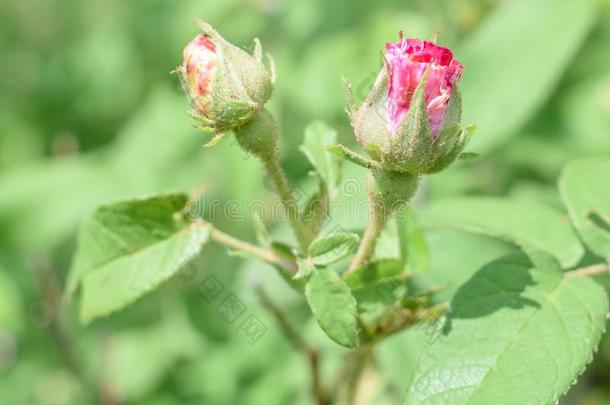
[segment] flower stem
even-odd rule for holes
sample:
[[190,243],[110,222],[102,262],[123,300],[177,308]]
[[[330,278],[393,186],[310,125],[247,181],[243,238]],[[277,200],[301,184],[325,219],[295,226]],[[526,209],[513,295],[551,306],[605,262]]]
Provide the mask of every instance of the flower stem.
[[568,275],[592,276],[610,272],[610,265],[607,263],[600,263],[586,267],[584,267],[569,271],[564,274]]
[[298,268],[296,264],[278,255],[273,252],[234,237],[219,230],[214,228],[211,232],[211,237],[214,241],[231,248],[252,254],[267,262],[280,266],[294,273],[296,272]]
[[373,255],[378,239],[389,217],[389,212],[381,207],[373,201],[369,201],[370,218],[354,259],[351,264],[348,273],[367,265]]
[[283,169],[280,165],[277,155],[273,155],[268,158],[262,160],[265,170],[273,183],[277,193],[286,211],[290,223],[300,247],[303,252],[306,252],[309,245],[314,236],[310,230],[306,227],[302,221],[297,202],[294,197],[289,186]]
[[277,193],[280,198],[288,216],[289,221],[302,251],[306,252],[308,246],[315,235],[313,231],[308,229],[302,221],[297,202],[293,196],[289,186],[283,169],[279,163],[278,150],[278,129],[274,118],[264,109],[253,121],[235,130],[236,139],[241,148],[259,158],[262,163],[267,174],[272,181]]
[[367,265],[372,257],[379,237],[388,220],[394,212],[408,202],[412,197],[417,189],[419,181],[419,177],[415,175],[382,171],[380,170],[370,170],[367,175],[367,185],[369,208],[369,221],[360,243],[357,253],[347,273],[353,272],[357,269]]

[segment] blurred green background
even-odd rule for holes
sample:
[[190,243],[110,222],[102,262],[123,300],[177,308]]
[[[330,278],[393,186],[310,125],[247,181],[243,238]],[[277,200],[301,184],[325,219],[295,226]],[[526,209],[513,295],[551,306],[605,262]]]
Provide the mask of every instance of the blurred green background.
[[[256,161],[243,155],[230,138],[211,150],[201,148],[208,136],[196,131],[186,113],[188,106],[175,76],[168,74],[181,60],[181,49],[198,31],[192,18],[199,17],[213,24],[228,40],[250,50],[256,36],[277,62],[278,84],[270,105],[282,128],[281,157],[291,181],[306,190],[314,189],[308,166],[298,150],[306,125],[320,119],[337,130],[341,142],[353,145],[340,77],[342,73],[354,84],[357,98],[362,101],[380,66],[380,50],[403,29],[405,35],[431,38],[437,31],[439,43],[451,47],[466,67],[461,86],[464,97],[464,122],[480,126],[470,149],[482,155],[429,179],[418,204],[458,194],[508,195],[537,201],[563,210],[554,183],[564,163],[576,157],[610,155],[610,8],[607,1],[530,0],[326,0],[131,0],[8,0],[0,5],[0,404],[76,404],[101,402],[109,404],[307,404],[312,402],[305,359],[289,347],[250,289],[254,276],[325,353],[324,374],[330,382],[345,351],[324,337],[310,317],[302,299],[286,287],[270,267],[226,256],[223,249],[209,245],[190,275],[181,275],[125,311],[85,327],[76,322],[73,308],[61,308],[61,295],[75,245],[75,235],[80,220],[102,202],[161,191],[206,189],[206,198],[243,207],[254,198],[270,201],[274,198]],[[426,234],[433,255],[429,277],[448,286],[447,295],[482,264],[513,248],[493,240],[456,231],[434,230]],[[377,373],[369,377],[378,393],[374,404],[399,404],[416,356],[427,338],[421,330],[402,333],[385,342],[376,353]],[[198,293],[198,285],[211,274],[268,327],[266,333],[253,344]],[[604,339],[594,363],[562,402],[566,404],[610,404],[610,340]],[[216,216],[217,227],[249,240],[255,240],[251,222]],[[336,222],[355,231],[363,225],[352,217],[340,215]],[[344,180],[362,180],[362,171],[345,164]],[[277,234],[288,234],[284,224],[267,223]]]

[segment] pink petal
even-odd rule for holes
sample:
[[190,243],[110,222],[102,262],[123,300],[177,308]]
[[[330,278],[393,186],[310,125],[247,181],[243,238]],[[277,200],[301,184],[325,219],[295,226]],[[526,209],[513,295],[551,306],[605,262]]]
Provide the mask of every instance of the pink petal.
[[453,58],[452,50],[437,45],[431,42],[412,38],[404,38],[393,44],[386,44],[386,59],[388,60],[389,68],[388,110],[391,132],[394,133],[401,123],[408,111],[414,91],[421,80],[426,69],[430,66],[430,71],[425,90],[425,99],[429,120],[432,130],[433,136],[438,136],[451,94],[453,85],[460,77],[464,66]]
[[206,113],[208,109],[208,100],[211,93],[211,84],[217,62],[216,45],[204,34],[200,34],[184,47],[183,56],[183,67],[191,96],[197,105],[197,107],[202,113]]

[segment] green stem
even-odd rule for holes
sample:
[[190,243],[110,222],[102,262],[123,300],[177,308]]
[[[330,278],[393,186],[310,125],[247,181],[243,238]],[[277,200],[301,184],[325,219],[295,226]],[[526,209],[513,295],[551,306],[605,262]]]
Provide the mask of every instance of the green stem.
[[296,238],[302,251],[306,252],[309,245],[314,236],[302,221],[297,202],[293,196],[283,169],[280,165],[277,156],[274,154],[262,160],[265,170],[273,183],[277,193],[283,205]]
[[267,250],[234,237],[214,228],[211,233],[211,237],[214,241],[231,248],[252,254],[267,262],[281,266],[295,274],[298,268],[297,264],[282,257],[269,250]]
[[348,273],[352,272],[359,268],[366,266],[369,262],[374,253],[375,248],[379,237],[388,220],[390,213],[378,204],[373,201],[369,200],[369,221],[366,229],[360,242],[360,245],[348,271]]
[[372,343],[378,342],[405,329],[412,327],[415,325],[422,324],[429,322],[433,322],[437,320],[445,313],[449,306],[449,302],[444,302],[428,308],[423,308],[415,312],[406,310],[399,307],[394,307],[390,309],[399,315],[398,319],[394,322],[387,324],[381,320],[372,325],[372,329],[375,330],[375,335],[372,339]]
[[592,276],[593,276],[610,272],[610,265],[607,263],[600,263],[586,267],[584,267],[569,271],[564,274],[568,275]]
[[315,235],[303,224],[302,219],[297,202],[293,196],[285,175],[283,168],[279,165],[278,150],[278,129],[274,118],[264,109],[253,121],[239,128],[235,129],[236,138],[241,148],[259,158],[272,181],[286,211],[290,223],[300,247],[303,252],[306,252],[309,244]]
[[369,221],[360,243],[357,253],[347,273],[353,272],[357,269],[367,265],[373,255],[378,239],[390,216],[399,208],[408,202],[416,192],[419,180],[419,176],[405,173],[388,172],[380,170],[370,170],[367,174],[367,187],[369,207]]

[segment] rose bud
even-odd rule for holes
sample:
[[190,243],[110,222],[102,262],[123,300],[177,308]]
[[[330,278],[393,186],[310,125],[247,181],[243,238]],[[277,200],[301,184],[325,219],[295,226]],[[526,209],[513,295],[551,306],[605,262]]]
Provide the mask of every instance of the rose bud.
[[262,61],[262,53],[260,42],[254,41],[255,47],[253,56],[226,41],[208,24],[198,20],[199,25],[203,32],[195,37],[183,50],[183,63],[174,71],[179,75],[184,90],[190,101],[193,110],[191,114],[199,124],[198,128],[218,134],[208,145],[214,144],[221,139],[225,132],[243,126],[257,116],[272,93],[274,79],[273,66],[269,71]]
[[452,163],[460,154],[469,139],[469,128],[462,129],[460,125],[461,115],[461,98],[457,85],[464,66],[455,59],[449,49],[424,40],[400,37],[397,43],[387,44],[384,65],[370,93],[362,105],[356,110],[351,110],[350,115],[357,139],[367,152],[372,161],[368,161],[368,166],[390,171],[414,174],[437,172]]

